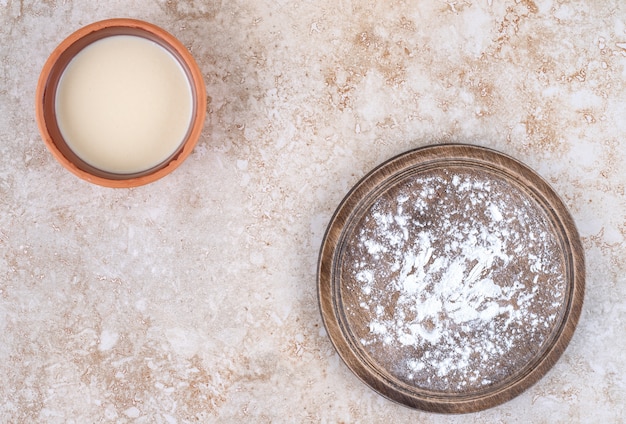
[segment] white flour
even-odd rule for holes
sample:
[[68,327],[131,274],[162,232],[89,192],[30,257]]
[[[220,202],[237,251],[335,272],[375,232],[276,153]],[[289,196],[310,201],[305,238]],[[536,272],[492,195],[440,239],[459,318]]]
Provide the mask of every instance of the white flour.
[[350,241],[350,264],[346,270],[353,278],[352,291],[358,293],[358,305],[353,306],[350,316],[366,317],[366,327],[357,333],[362,345],[403,380],[433,390],[470,390],[491,384],[509,374],[513,368],[529,359],[549,334],[560,310],[565,286],[558,246],[547,221],[538,208],[527,200],[522,192],[505,181],[462,171],[452,174],[445,170],[423,176],[418,176],[391,190],[373,205]]

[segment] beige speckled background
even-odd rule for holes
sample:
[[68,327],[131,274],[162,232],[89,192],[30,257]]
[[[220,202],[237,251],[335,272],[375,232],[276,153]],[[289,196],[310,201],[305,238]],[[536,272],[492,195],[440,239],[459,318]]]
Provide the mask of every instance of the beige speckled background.
[[[626,170],[626,7],[622,1],[506,0],[396,2],[345,0],[295,1],[198,0],[108,1],[0,1],[0,423],[373,422],[404,423],[587,422],[618,423],[626,420]],[[572,212],[583,239],[589,269],[586,301],[578,330],[562,359],[540,382],[514,400],[478,414],[447,416],[414,411],[383,399],[354,377],[336,354],[322,326],[317,303],[315,273],[319,246],[329,217],[350,187],[379,162],[413,147],[447,141],[468,142],[495,148],[524,161],[552,183]],[[48,55],[62,39],[83,25],[109,17],[133,17],[156,23],[176,35],[194,54],[205,77],[209,101],[206,126],[195,152],[177,171],[154,184],[134,189],[109,189],[87,184],[63,169],[46,150],[38,134],[33,107],[37,78]]]

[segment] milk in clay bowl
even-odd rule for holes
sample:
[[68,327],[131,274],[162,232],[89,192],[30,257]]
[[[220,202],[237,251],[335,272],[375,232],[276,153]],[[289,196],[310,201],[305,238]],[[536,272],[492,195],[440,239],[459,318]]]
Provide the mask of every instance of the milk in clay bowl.
[[50,152],[68,170],[86,181],[109,187],[133,187],[153,182],[174,171],[189,155],[200,137],[206,113],[206,93],[202,75],[194,59],[182,43],[165,30],[153,24],[135,19],[117,18],[93,23],[77,30],[66,38],[51,54],[41,72],[36,93],[36,116],[41,135]]

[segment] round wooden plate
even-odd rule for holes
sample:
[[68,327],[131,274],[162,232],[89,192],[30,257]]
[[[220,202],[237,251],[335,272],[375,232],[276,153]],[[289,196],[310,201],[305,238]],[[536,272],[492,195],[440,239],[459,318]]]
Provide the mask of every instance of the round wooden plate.
[[318,268],[318,292],[322,317],[331,340],[344,362],[360,379],[383,396],[410,407],[442,413],[468,413],[493,407],[518,395],[541,378],[561,356],[574,332],[583,303],[585,278],[583,249],[572,217],[553,189],[528,167],[501,153],[477,146],[449,144],[416,149],[387,161],[368,174],[346,195],[330,222],[321,249]]

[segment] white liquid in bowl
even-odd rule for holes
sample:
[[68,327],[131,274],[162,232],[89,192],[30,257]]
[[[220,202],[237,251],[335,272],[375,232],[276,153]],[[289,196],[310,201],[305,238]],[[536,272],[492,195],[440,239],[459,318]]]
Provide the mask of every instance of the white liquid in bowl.
[[190,126],[193,107],[193,101],[190,83],[181,65],[166,49],[149,40],[138,36],[118,35],[104,38],[93,43],[81,50],[70,62],[60,78],[55,99],[55,107],[59,128],[67,144],[82,160],[101,170],[114,173],[127,174],[144,171],[158,165],[168,158],[179,148]]

